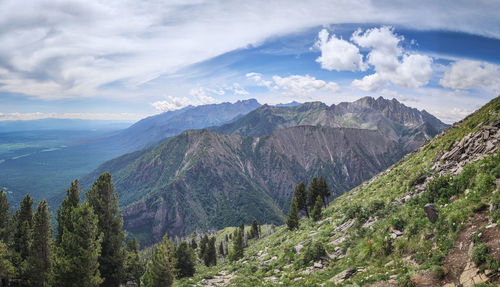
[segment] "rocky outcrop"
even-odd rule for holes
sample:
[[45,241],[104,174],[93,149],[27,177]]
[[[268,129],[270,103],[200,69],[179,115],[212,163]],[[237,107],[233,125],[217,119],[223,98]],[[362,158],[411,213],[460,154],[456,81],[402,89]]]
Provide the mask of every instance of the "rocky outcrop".
[[345,270],[336,275],[329,280],[333,282],[333,283],[338,284],[343,282],[353,276],[357,271],[355,268],[349,268]]
[[477,131],[464,136],[460,141],[453,144],[448,152],[439,155],[433,168],[435,170],[443,174],[459,174],[467,163],[473,162],[481,159],[490,154],[495,153],[500,145],[500,120],[497,120],[489,125],[484,125]]

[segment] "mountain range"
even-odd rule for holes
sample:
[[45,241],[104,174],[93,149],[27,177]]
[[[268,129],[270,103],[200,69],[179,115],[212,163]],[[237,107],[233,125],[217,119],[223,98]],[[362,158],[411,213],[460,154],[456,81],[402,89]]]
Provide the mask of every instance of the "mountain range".
[[[475,112],[425,143],[416,150],[380,173],[333,200],[316,221],[304,216],[298,221],[298,227],[262,225],[258,238],[248,238],[243,257],[238,260],[220,260],[216,266],[197,269],[197,274],[192,278],[178,280],[175,286],[197,285],[212,286],[410,286],[420,287],[500,286],[500,98],[497,97]],[[216,239],[216,245],[223,244],[230,253],[236,249],[236,240],[226,239],[237,232],[238,227],[229,227],[211,233]]]
[[197,230],[208,230],[250,221],[255,218],[262,222],[282,223],[289,206],[294,187],[301,181],[309,182],[314,176],[324,176],[332,188],[334,196],[338,196],[386,168],[448,126],[426,112],[407,107],[395,100],[377,99],[367,97],[354,102],[328,106],[319,102],[307,103],[297,106],[277,107],[265,105],[229,123],[206,130],[190,130],[154,146],[108,161],[82,180],[83,184],[89,184],[101,173],[107,171],[112,173],[124,215],[125,229],[144,243],[150,243],[157,240],[166,232],[172,235],[182,235]]
[[62,199],[68,183],[87,174],[106,161],[127,153],[135,151],[180,133],[188,129],[202,128],[229,122],[235,118],[239,117],[260,106],[255,99],[228,103],[214,104],[194,107],[190,106],[179,110],[166,112],[146,118],[132,125],[105,121],[72,120],[52,119],[29,121],[10,121],[0,122],[0,187],[6,191],[10,202],[17,205],[28,192],[36,198],[48,198],[50,206],[57,206]]

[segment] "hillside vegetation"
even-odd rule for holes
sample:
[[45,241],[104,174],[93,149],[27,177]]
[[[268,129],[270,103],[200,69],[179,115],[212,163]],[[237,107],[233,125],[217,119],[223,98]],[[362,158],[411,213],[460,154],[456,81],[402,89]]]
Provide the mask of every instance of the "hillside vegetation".
[[[221,263],[213,267],[199,267],[194,278],[177,281],[176,286],[204,285],[211,286],[233,285],[238,286],[268,286],[282,284],[286,286],[357,286],[361,285],[388,286],[462,286],[495,286],[499,283],[500,251],[498,222],[500,218],[500,150],[500,96],[476,112],[375,177],[336,199],[323,211],[321,220],[316,223],[305,217],[301,218],[298,230],[291,231],[285,226],[279,226],[272,235],[264,232],[261,239],[251,239],[242,259],[234,262]],[[227,229],[219,232],[220,241]]]

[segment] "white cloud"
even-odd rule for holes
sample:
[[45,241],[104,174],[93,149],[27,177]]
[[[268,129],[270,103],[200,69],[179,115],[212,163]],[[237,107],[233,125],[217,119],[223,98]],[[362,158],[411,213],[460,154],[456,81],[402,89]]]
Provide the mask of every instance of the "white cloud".
[[225,93],[224,91],[211,89],[203,88],[200,87],[195,89],[191,89],[189,93],[191,97],[194,97],[194,103],[201,104],[211,104],[216,103],[216,99],[211,96],[206,94],[209,93],[219,94],[217,95],[222,95]]
[[334,93],[339,91],[340,89],[339,85],[334,82],[326,82],[322,80],[319,80],[314,77],[308,75],[304,76],[297,75],[293,75],[288,77],[273,76],[273,80],[278,88],[284,91],[284,94],[305,98],[311,96],[311,94],[317,91],[321,91]]
[[500,68],[499,66],[483,62],[468,60],[459,60],[450,65],[445,72],[444,77],[438,82],[444,87],[459,90],[474,89],[474,88],[486,90],[495,93],[500,93],[500,85],[499,81],[500,77]]
[[269,89],[273,88],[272,87],[273,82],[271,81],[265,80],[262,78],[262,74],[253,72],[249,73],[247,73],[246,76],[247,78],[251,79],[256,82],[258,86],[263,86],[268,88]]
[[228,87],[227,86],[227,90],[231,91],[232,92],[236,95],[248,96],[251,94],[243,88],[240,84],[236,83],[235,82],[232,86]]
[[356,23],[389,23],[410,28],[458,31],[500,38],[500,23],[498,19],[499,1],[416,1],[382,1],[360,0],[274,1],[256,0],[249,3],[242,1],[203,0],[173,1],[134,0],[128,1],[69,0],[29,0],[25,1],[5,0],[0,2],[0,69],[0,79],[1,91],[20,93],[44,99],[54,99],[80,97],[102,97],[102,86],[106,87],[106,96],[122,95],[124,91],[134,90],[129,95],[135,97],[141,94],[142,84],[161,75],[173,73],[185,67],[249,45],[256,45],[273,36],[278,36],[325,24]]
[[329,34],[326,29],[322,29],[318,35],[319,40],[314,44],[321,52],[321,56],[315,60],[320,63],[322,68],[330,71],[333,70],[339,71],[346,70],[354,71],[359,70],[366,70],[367,66],[363,61],[363,57],[360,53],[358,47],[351,43],[342,39],[337,38],[334,33],[329,39]]
[[199,88],[194,88],[189,91],[189,97],[180,97],[166,96],[166,99],[159,101],[154,102],[150,104],[158,111],[163,112],[170,111],[180,109],[191,105],[194,106],[202,105],[211,104],[217,103],[217,100],[212,95],[224,95],[225,91],[222,89],[215,89],[211,88],[197,87]]
[[402,87],[418,88],[427,84],[432,76],[432,58],[424,55],[405,53],[400,43],[404,38],[395,34],[393,28],[385,26],[380,28],[375,28],[369,29],[364,32],[360,29],[353,33],[351,40],[362,48],[371,49],[367,56],[367,63],[374,67],[375,73],[366,76],[361,79],[357,79],[352,82],[353,86],[365,91],[374,91],[382,87],[384,84],[389,83]]
[[139,120],[148,116],[150,116],[145,114],[125,113],[48,113],[37,112],[33,113],[0,113],[0,121],[21,120],[35,120],[48,118],[67,119],[75,119],[98,120],[124,120],[128,121],[133,120]]
[[160,112],[164,112],[178,109],[183,108],[192,104],[192,101],[186,97],[181,98],[177,97],[167,96],[167,99],[162,101],[158,101],[151,104],[156,110]]

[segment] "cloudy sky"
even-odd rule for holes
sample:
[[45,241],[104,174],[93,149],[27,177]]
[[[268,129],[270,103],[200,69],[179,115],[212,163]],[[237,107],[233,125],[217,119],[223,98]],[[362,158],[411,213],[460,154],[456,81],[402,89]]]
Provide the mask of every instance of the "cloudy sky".
[[270,104],[319,100],[331,104],[367,96],[394,98],[410,106],[425,109],[449,123],[462,118],[500,93],[500,0],[402,1],[337,0],[321,1],[237,1],[85,0],[1,0],[0,8],[0,120],[41,118],[45,117],[136,120],[157,113],[187,106],[255,98],[260,102]]

